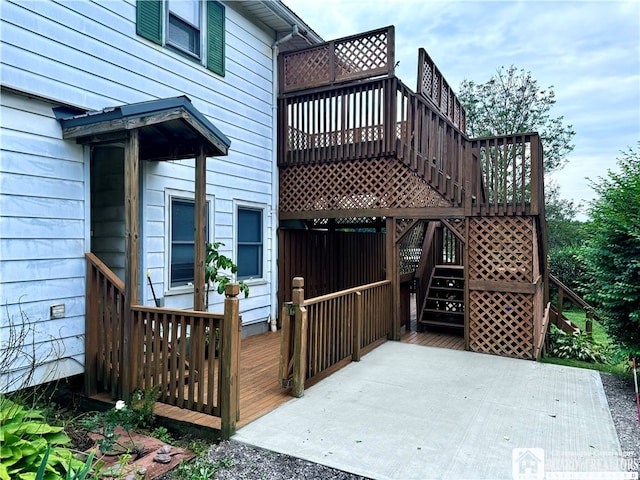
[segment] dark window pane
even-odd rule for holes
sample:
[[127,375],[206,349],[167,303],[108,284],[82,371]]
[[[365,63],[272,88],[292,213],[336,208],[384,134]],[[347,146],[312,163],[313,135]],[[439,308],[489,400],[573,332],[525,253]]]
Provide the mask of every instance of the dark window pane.
[[168,43],[185,51],[198,56],[200,55],[200,49],[199,30],[175,16],[170,14],[169,17]]
[[[171,199],[171,248],[170,271],[170,286],[173,287],[186,285],[194,280],[194,202],[191,200],[177,199]],[[207,224],[205,224],[205,239],[208,239],[208,218],[209,204],[207,201],[206,206],[206,212]]]
[[237,261],[238,269],[238,278],[242,279],[262,277],[263,254],[262,229],[262,210],[238,208],[238,257]]

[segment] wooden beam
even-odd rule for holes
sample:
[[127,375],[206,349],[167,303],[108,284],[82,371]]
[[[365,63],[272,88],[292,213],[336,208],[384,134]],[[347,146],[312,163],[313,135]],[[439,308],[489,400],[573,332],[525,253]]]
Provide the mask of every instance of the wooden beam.
[[391,311],[392,313],[392,319],[390,339],[395,340],[400,340],[400,294],[399,271],[398,246],[395,242],[395,227],[396,219],[392,217],[387,217],[386,222],[386,270],[387,274],[386,279],[391,281],[392,297]]
[[536,283],[510,282],[502,281],[480,280],[469,280],[469,290],[480,291],[487,291],[507,293],[513,293],[534,294],[536,289]]
[[221,435],[224,440],[228,439],[236,432],[236,424],[240,417],[239,404],[239,375],[240,341],[241,324],[239,314],[239,301],[238,296],[240,289],[238,284],[228,284],[225,290],[224,317],[222,332],[220,373],[221,377],[220,395]]
[[194,219],[194,310],[199,311],[206,311],[208,306],[205,303],[205,268],[206,246],[205,230],[206,222],[206,158],[203,145],[201,146],[199,155],[196,157],[195,176],[195,194]]
[[280,212],[278,217],[282,220],[288,220],[301,219],[305,220],[312,219],[368,217],[382,217],[417,218],[426,220],[448,218],[459,218],[465,216],[465,211],[463,207],[422,207],[420,208],[397,208],[375,209],[322,210],[293,212]]
[[139,161],[138,157],[139,151],[139,131],[135,129],[130,131],[124,154],[125,206],[125,294],[124,319],[122,333],[122,365],[128,365],[121,370],[122,387],[122,398],[128,401],[133,387],[131,373],[136,371],[130,363],[134,361],[132,340],[133,326],[130,306],[138,303],[139,251]]
[[441,219],[441,222],[459,239],[463,244],[466,243],[466,238],[457,231],[450,222],[446,219]]

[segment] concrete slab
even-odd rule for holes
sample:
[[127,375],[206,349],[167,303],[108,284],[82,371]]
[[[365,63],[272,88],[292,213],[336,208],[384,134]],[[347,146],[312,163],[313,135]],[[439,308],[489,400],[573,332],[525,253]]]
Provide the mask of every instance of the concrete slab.
[[621,472],[621,450],[599,375],[593,371],[479,354],[391,342],[387,342],[362,358],[361,362],[351,364],[306,391],[303,398],[295,399],[239,430],[233,439],[376,479],[483,479],[544,478],[540,476],[523,477],[519,469],[553,472]]

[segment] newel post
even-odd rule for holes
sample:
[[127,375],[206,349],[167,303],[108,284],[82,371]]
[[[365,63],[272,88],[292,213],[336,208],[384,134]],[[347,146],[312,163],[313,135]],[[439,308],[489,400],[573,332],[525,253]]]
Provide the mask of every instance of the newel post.
[[239,381],[238,376],[240,352],[240,336],[241,326],[239,318],[239,301],[238,296],[240,289],[239,284],[228,284],[225,289],[224,312],[224,322],[222,328],[221,357],[220,373],[221,377],[220,399],[221,421],[221,431],[223,439],[228,439],[236,432],[236,423],[239,419]]
[[292,302],[295,308],[294,331],[293,373],[292,386],[292,392],[295,397],[302,397],[304,394],[304,383],[306,375],[307,339],[307,312],[304,306],[304,278],[300,277],[294,277],[293,282],[293,289]]
[[355,309],[353,327],[352,361],[360,361],[361,357],[361,347],[363,323],[363,306],[362,293],[358,291],[355,294]]

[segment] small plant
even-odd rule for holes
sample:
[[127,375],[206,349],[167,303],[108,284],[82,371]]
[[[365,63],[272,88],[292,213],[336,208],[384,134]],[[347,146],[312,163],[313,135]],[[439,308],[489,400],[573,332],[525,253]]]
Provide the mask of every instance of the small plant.
[[0,443],[2,447],[0,451],[0,480],[36,478],[39,472],[42,479],[49,480],[80,478],[76,476],[78,472],[86,470],[85,463],[75,459],[72,452],[66,447],[71,443],[69,438],[63,431],[63,427],[52,426],[45,421],[42,413],[38,410],[26,408],[0,395]]
[[[113,408],[86,417],[82,423],[88,429],[98,433],[103,437],[96,442],[103,453],[114,451],[120,451],[140,455],[144,453],[139,446],[135,444],[130,432],[135,429],[146,429],[152,425],[154,420],[153,407],[159,395],[157,389],[144,392],[134,392],[132,403],[128,407],[123,400],[118,400]],[[129,436],[124,442],[120,440],[120,436],[116,431],[118,426]]]
[[550,355],[560,358],[568,358],[591,363],[598,363],[607,364],[610,360],[610,350],[609,346],[595,342],[591,337],[583,333],[579,333],[570,334],[565,332],[551,324],[551,329],[549,334],[550,344]]
[[[219,241],[212,243],[207,243],[206,249],[205,272],[205,282],[207,286],[206,293],[206,304],[209,305],[209,293],[210,287],[216,288],[216,290],[219,294],[223,294],[226,287],[232,279],[232,275],[236,275],[238,267],[232,260],[219,252],[219,248],[225,245]],[[240,280],[239,283],[240,289],[246,298],[249,294],[249,287],[244,281]],[[228,271],[231,275],[226,273]]]
[[172,436],[169,432],[165,427],[158,427],[151,431],[150,435],[166,444],[171,444],[175,442]]
[[190,462],[184,462],[179,465],[172,477],[176,480],[207,480],[215,477],[220,470],[233,466],[233,461],[229,456],[216,462],[211,462],[205,457],[199,457]]

